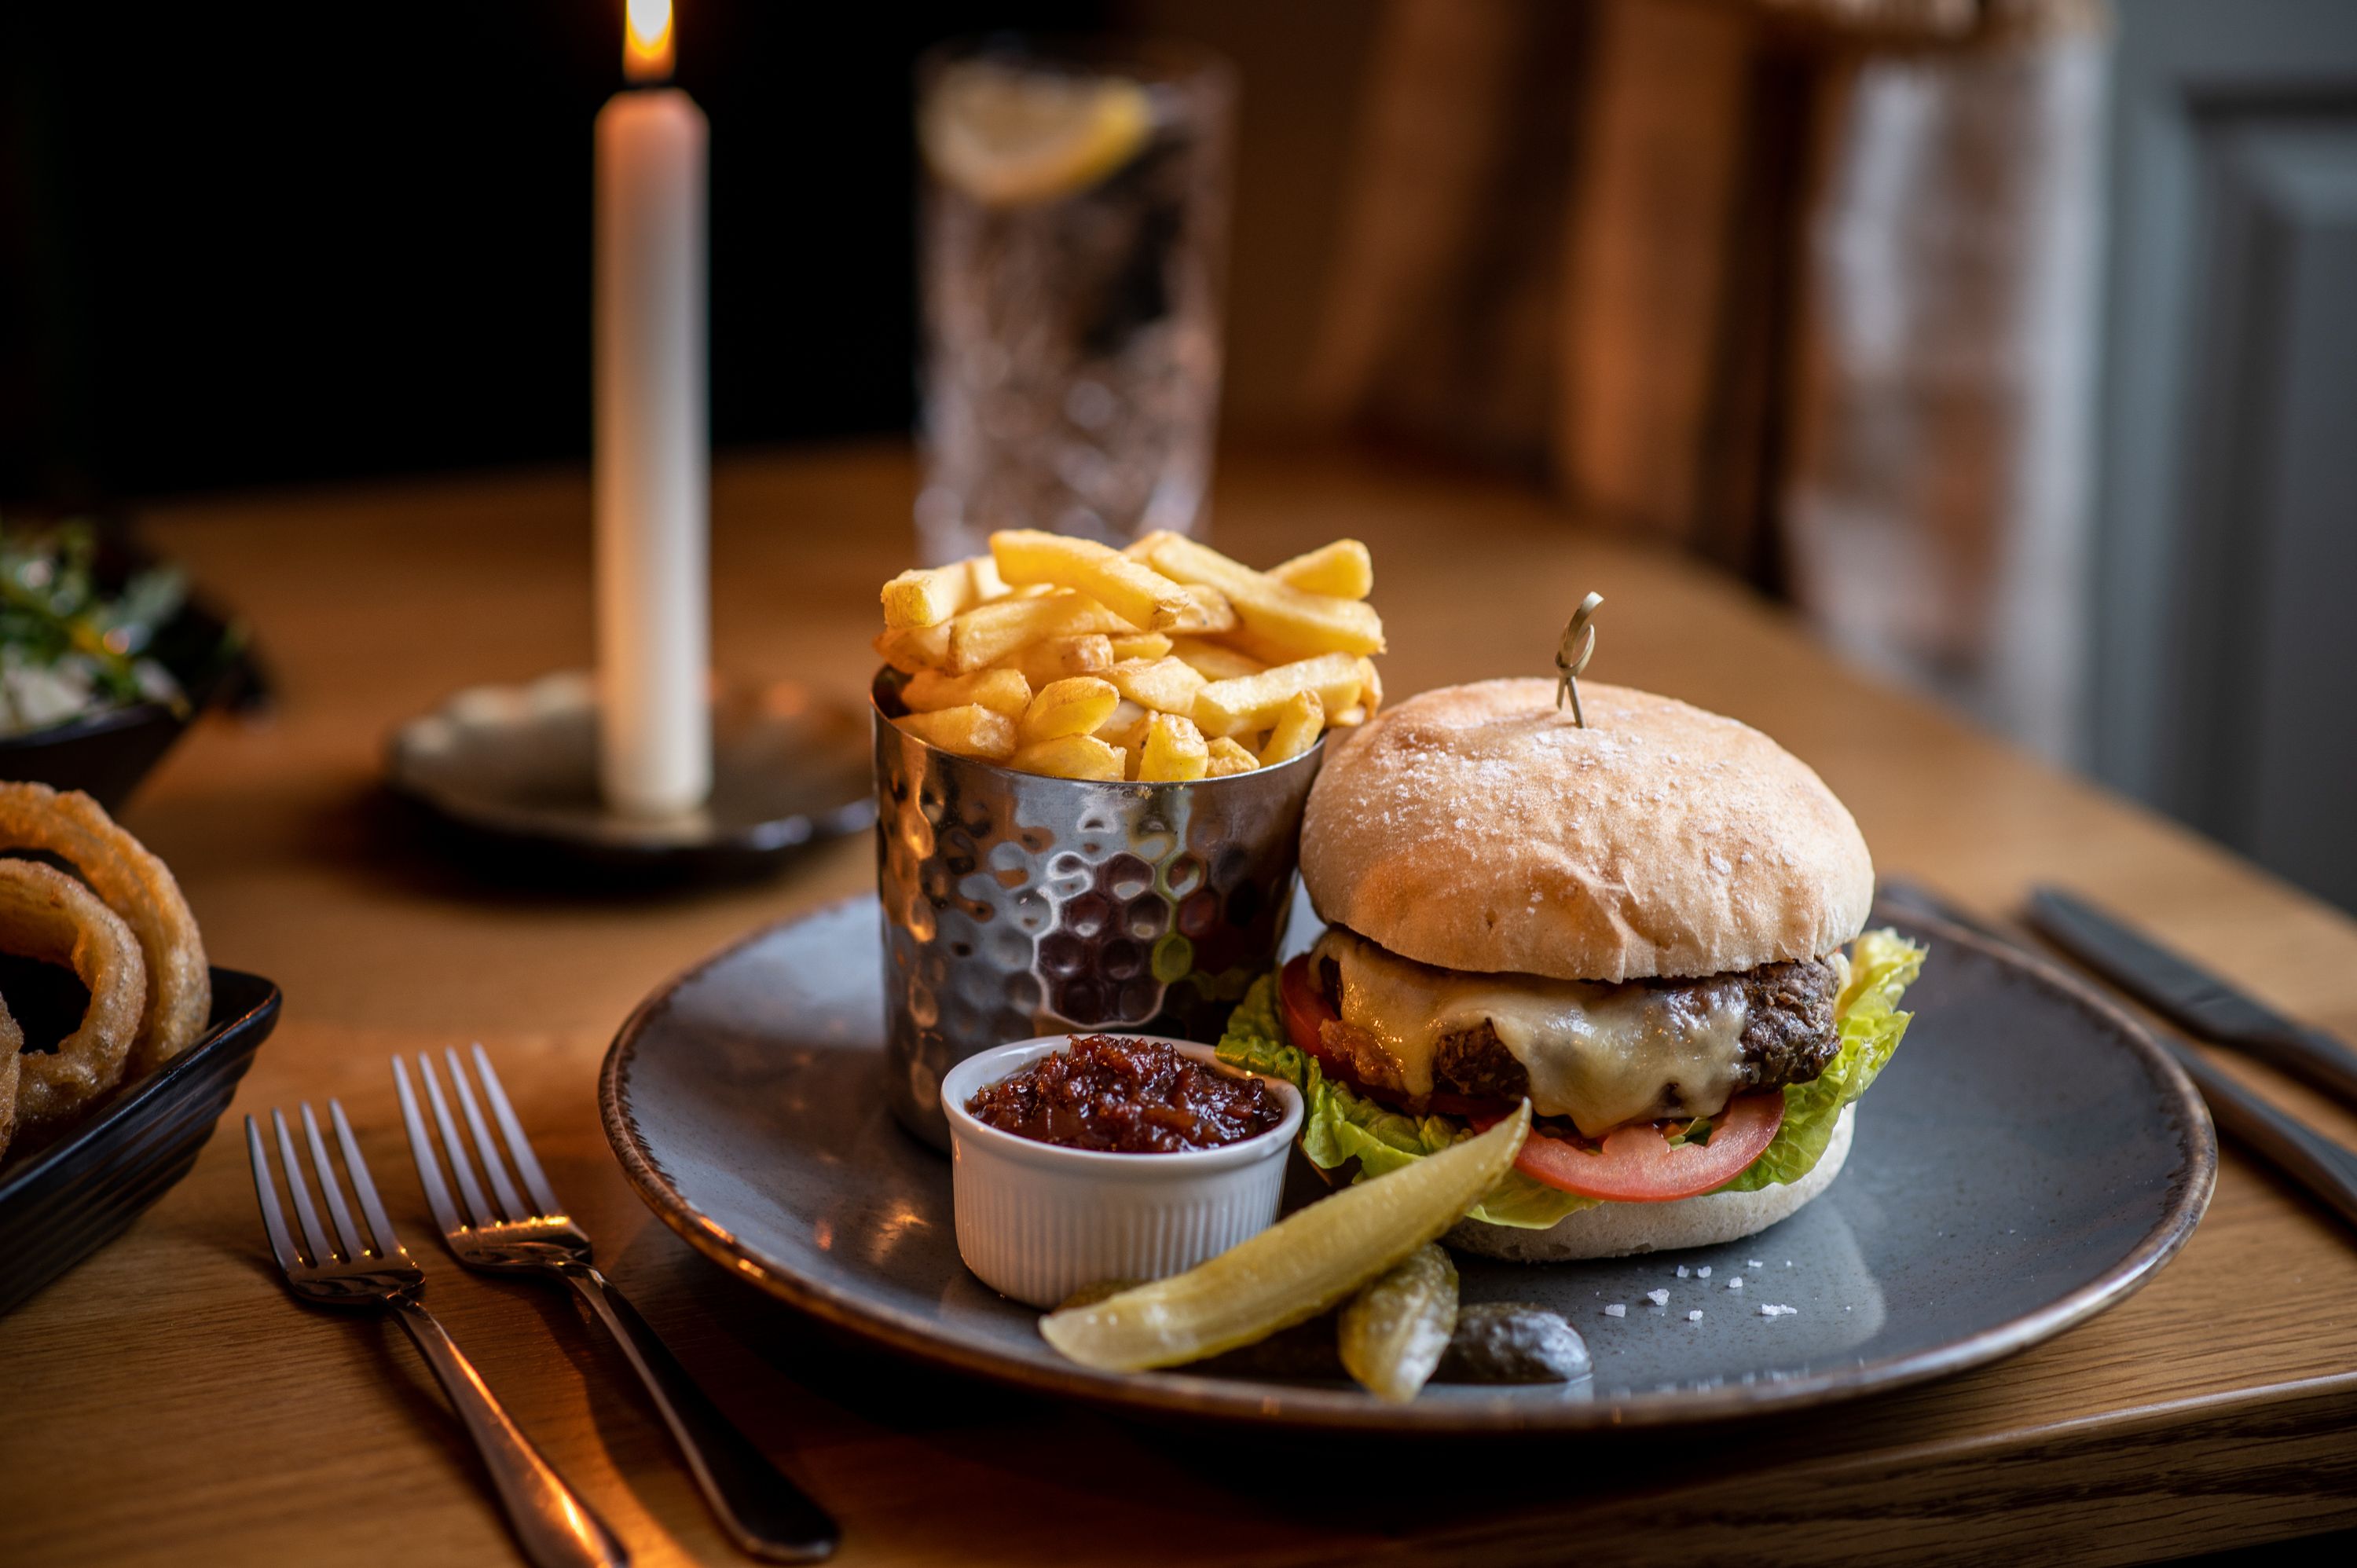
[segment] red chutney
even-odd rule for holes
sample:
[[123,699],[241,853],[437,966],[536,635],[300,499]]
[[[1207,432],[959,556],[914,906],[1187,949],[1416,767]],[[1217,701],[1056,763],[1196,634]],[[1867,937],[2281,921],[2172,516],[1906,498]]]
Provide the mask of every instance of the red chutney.
[[1265,1133],[1283,1121],[1283,1106],[1257,1078],[1228,1075],[1186,1058],[1165,1043],[1094,1034],[1073,1037],[1068,1051],[1041,1058],[1022,1072],[980,1090],[964,1108],[985,1125],[1037,1142],[1098,1152],[1161,1154],[1219,1147]]

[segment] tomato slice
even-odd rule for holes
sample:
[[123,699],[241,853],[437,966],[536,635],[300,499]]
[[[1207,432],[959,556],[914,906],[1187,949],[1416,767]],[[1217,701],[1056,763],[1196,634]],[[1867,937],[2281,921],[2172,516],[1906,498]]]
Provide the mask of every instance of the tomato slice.
[[[1740,1174],[1764,1153],[1781,1123],[1785,1101],[1781,1090],[1737,1096],[1714,1121],[1708,1143],[1672,1145],[1660,1125],[1649,1122],[1620,1127],[1606,1135],[1599,1148],[1550,1136],[1534,1126],[1516,1161],[1516,1169],[1537,1182],[1573,1194],[1621,1202],[1667,1202],[1709,1192]],[[1474,1123],[1482,1128],[1501,1118],[1494,1113]]]
[[[1542,1184],[1574,1194],[1623,1202],[1665,1202],[1709,1192],[1739,1174],[1763,1155],[1781,1123],[1785,1101],[1781,1090],[1737,1096],[1713,1122],[1708,1144],[1670,1144],[1665,1132],[1651,1122],[1615,1129],[1597,1146],[1551,1136],[1534,1125],[1516,1163],[1516,1169]],[[1289,1039],[1331,1075],[1380,1101],[1395,1103],[1398,1096],[1360,1082],[1346,1057],[1325,1045],[1321,1026],[1340,1018],[1319,990],[1305,954],[1283,966],[1278,1005]],[[1462,1116],[1481,1131],[1511,1113],[1503,1102],[1474,1102],[1455,1095],[1436,1094],[1426,1109],[1443,1114]]]
[[1336,1065],[1322,1041],[1320,1026],[1327,1021],[1339,1021],[1339,1015],[1328,1003],[1313,978],[1308,954],[1297,955],[1282,967],[1279,983],[1279,1003],[1283,1022],[1293,1044],[1329,1069]]

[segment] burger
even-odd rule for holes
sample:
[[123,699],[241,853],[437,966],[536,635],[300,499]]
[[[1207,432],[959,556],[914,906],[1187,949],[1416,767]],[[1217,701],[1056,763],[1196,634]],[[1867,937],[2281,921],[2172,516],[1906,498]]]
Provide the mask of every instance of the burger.
[[1386,711],[1329,757],[1305,809],[1300,872],[1324,929],[1309,950],[1249,992],[1220,1047],[1227,1060],[1289,1079],[1305,1092],[1304,1153],[1326,1171],[1376,1176],[1437,1152],[1531,1101],[1534,1122],[1512,1174],[1445,1238],[1461,1251],[1534,1262],[1721,1243],[1754,1233],[1797,1210],[1835,1180],[1850,1149],[1856,1104],[1899,1045],[1910,1017],[1896,1007],[1924,951],[1890,931],[1864,932],[1874,885],[1870,855],[1853,818],[1812,769],[1750,726],[1656,694],[1592,683],[1582,688],[1585,725],[1556,707],[1554,682],[1508,679],[1432,691]]

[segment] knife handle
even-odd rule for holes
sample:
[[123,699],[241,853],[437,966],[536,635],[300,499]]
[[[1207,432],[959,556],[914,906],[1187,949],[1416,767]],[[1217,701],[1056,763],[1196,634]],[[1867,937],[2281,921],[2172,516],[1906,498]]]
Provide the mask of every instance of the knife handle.
[[2337,1097],[2351,1105],[2357,1106],[2357,1051],[2323,1031],[2289,1024],[2281,1029],[2256,1033],[2233,1044],[2240,1045],[2248,1054]]
[[2357,1155],[2314,1132],[2220,1071],[2196,1050],[2157,1030],[2154,1036],[2195,1082],[2219,1127],[2252,1148],[2334,1210],[2352,1227],[2357,1227]]

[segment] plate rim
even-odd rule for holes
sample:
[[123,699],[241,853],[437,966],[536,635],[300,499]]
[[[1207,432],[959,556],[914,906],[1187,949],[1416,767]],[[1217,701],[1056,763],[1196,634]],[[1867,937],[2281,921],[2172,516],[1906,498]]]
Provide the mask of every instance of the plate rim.
[[1152,1416],[1278,1423],[1301,1429],[1456,1436],[1681,1425],[1836,1403],[1943,1378],[1994,1362],[2050,1338],[2136,1293],[2178,1253],[2203,1217],[2214,1191],[2219,1156],[2214,1125],[2196,1087],[2137,1019],[2090,983],[2040,955],[1991,940],[1936,916],[1876,906],[1876,913],[1973,950],[2063,994],[2108,1021],[2177,1111],[2185,1164],[2166,1197],[2160,1219],[2123,1256],[2088,1282],[2042,1305],[1975,1335],[1882,1361],[1789,1378],[1697,1390],[1628,1390],[1616,1396],[1552,1402],[1523,1396],[1391,1405],[1349,1391],[1275,1381],[1162,1373],[1111,1373],[1024,1360],[949,1337],[900,1312],[831,1286],[748,1250],[679,1192],[640,1138],[628,1105],[626,1074],[649,1026],[688,983],[788,927],[814,922],[876,900],[863,892],[759,926],[673,974],[638,1003],[619,1028],[600,1066],[599,1120],[628,1182],[658,1218],[705,1257],[793,1307],[903,1355],[1034,1393]]

